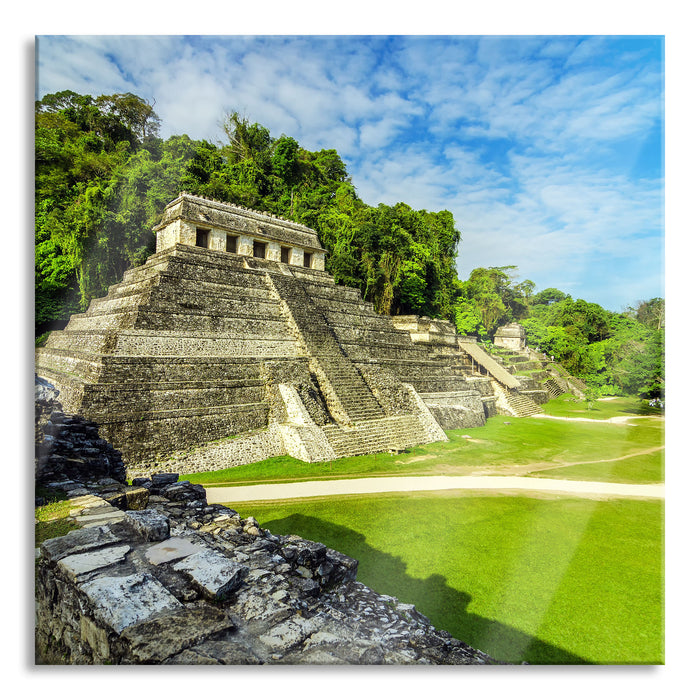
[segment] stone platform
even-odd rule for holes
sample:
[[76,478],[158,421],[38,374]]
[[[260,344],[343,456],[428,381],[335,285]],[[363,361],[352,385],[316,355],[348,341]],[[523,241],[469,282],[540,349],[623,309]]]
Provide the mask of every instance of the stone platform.
[[[345,456],[403,448],[445,439],[443,427],[471,427],[485,423],[485,413],[478,388],[446,358],[433,355],[387,317],[377,315],[356,289],[340,286],[322,268],[322,251],[314,232],[285,221],[183,194],[168,209],[159,233],[158,252],[140,267],[128,271],[104,298],[93,300],[85,313],[73,315],[65,330],[53,332],[36,354],[36,372],[58,387],[64,409],[96,423],[107,440],[120,450],[133,476],[165,468],[172,459],[178,471],[195,471],[252,462],[285,453],[306,461],[326,461]],[[241,252],[226,249],[230,237],[253,242]],[[284,263],[278,253],[287,246],[295,253]],[[214,222],[203,236],[201,222]]]
[[[107,664],[221,665],[308,664],[484,665],[496,663],[492,658],[435,627],[414,606],[376,592],[356,580],[357,561],[318,542],[309,541],[295,535],[277,536],[260,527],[254,517],[242,518],[236,511],[221,505],[208,505],[202,487],[178,480],[178,474],[158,474],[137,484],[148,495],[140,510],[118,510],[94,494],[72,499],[81,529],[42,543],[36,565],[36,663],[84,665]],[[83,491],[82,483],[62,484],[71,493]]]

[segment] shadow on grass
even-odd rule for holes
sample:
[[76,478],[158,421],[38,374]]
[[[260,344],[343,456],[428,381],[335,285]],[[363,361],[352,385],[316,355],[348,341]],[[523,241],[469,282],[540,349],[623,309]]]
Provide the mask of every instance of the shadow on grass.
[[489,654],[500,662],[519,663],[523,661],[534,664],[590,664],[587,660],[505,625],[469,612],[468,608],[472,598],[469,594],[448,586],[443,575],[433,574],[426,579],[413,578],[406,573],[406,565],[398,558],[370,546],[363,535],[349,528],[301,514],[295,514],[281,519],[259,522],[262,526],[275,534],[296,534],[307,539],[321,542],[359,561],[357,579],[379,593],[394,596],[402,602],[414,604],[419,611],[428,617],[436,628],[446,630],[469,645]]
[[642,403],[638,406],[623,409],[619,412],[628,414],[644,416],[657,416],[661,417],[665,415],[665,413],[661,408],[651,407]]

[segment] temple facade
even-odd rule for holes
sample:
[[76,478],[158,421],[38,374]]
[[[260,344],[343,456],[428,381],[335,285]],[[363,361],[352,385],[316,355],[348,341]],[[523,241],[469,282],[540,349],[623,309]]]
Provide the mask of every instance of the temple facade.
[[182,193],[166,207],[161,223],[155,228],[158,251],[141,266],[127,271],[103,298],[93,300],[85,313],[74,315],[63,331],[54,331],[36,354],[36,372],[58,388],[64,409],[98,423],[102,434],[121,451],[132,476],[165,469],[186,472],[210,470],[287,454],[306,461],[325,461],[344,456],[403,449],[418,444],[447,439],[441,425],[449,403],[449,428],[482,425],[486,418],[479,383],[411,339],[410,333],[394,326],[390,317],[377,315],[357,289],[337,285],[325,269],[325,252],[312,228],[233,205]]
[[272,261],[321,271],[325,269],[325,251],[321,246],[314,230],[297,223],[228,203],[215,201],[182,192],[175,200],[168,204],[160,224],[154,228],[156,235],[156,253],[180,244]]

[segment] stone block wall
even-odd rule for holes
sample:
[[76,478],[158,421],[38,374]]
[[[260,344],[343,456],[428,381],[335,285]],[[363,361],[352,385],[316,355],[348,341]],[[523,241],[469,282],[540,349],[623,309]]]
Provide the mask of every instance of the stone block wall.
[[139,510],[113,510],[108,523],[89,525],[90,511],[106,508],[97,497],[75,499],[85,525],[65,536],[43,542],[36,567],[36,663],[45,664],[97,665],[104,664],[223,665],[302,664],[484,665],[497,663],[490,657],[438,629],[412,605],[378,593],[356,581],[357,561],[324,545],[293,535],[275,535],[260,527],[254,517],[242,518],[236,511],[219,505],[208,505],[202,488],[178,480],[177,474],[155,474],[136,485],[149,495]]
[[434,393],[423,393],[421,397],[444,429],[454,429],[472,427],[481,427],[486,423],[486,417],[481,395],[477,390],[467,391],[446,392]]

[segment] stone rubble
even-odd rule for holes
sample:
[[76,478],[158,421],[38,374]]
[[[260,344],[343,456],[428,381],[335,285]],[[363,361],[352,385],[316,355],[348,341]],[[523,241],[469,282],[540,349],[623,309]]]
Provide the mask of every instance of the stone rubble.
[[[357,561],[322,544],[293,535],[278,536],[261,527],[253,517],[243,519],[234,509],[207,503],[202,486],[176,480],[178,475],[157,474],[139,485],[150,495],[145,510],[121,510],[122,517],[114,522],[84,521],[84,528],[42,543],[37,564],[36,595],[36,634],[38,663],[60,664],[493,664],[495,660],[432,626],[414,606],[377,593],[356,580]],[[107,502],[94,495],[89,508],[76,508],[84,519]]]
[[[254,517],[242,518],[235,510],[208,502],[203,486],[180,480],[177,473],[157,473],[125,483],[121,454],[102,441],[91,425],[77,416],[63,414],[50,385],[37,384],[36,461],[37,485],[66,492],[71,505],[69,518],[81,528],[43,542],[37,553],[35,590],[36,612],[36,662],[45,664],[494,664],[494,659],[437,629],[414,606],[377,593],[356,580],[357,561],[322,544],[293,535],[278,536],[261,527]],[[60,435],[59,439],[47,448],[46,436]]]
[[[126,480],[126,469],[121,454],[106,441],[100,437],[97,425],[79,416],[64,413],[58,399],[59,392],[49,383],[35,375],[35,482],[42,485],[55,484],[63,481],[71,483],[77,479],[77,484],[71,494],[75,496],[93,493],[96,486],[104,486],[103,493],[109,493],[108,485],[124,485]],[[138,497],[131,488],[133,495],[129,497],[129,507],[138,507],[132,499]],[[90,475],[90,488],[81,484],[86,474]]]

